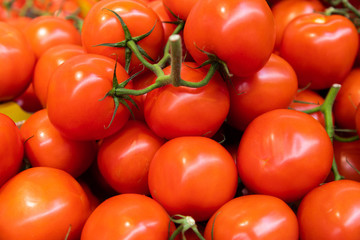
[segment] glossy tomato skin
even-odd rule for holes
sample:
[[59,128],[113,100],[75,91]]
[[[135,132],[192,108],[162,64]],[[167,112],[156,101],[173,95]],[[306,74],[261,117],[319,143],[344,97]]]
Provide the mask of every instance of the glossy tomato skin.
[[168,12],[173,14],[179,18],[183,20],[186,20],[191,10],[195,4],[196,4],[197,0],[185,0],[181,1],[173,0],[162,0],[162,2],[165,8],[170,10],[168,10]]
[[297,212],[300,234],[300,239],[305,240],[310,240],[314,239],[321,240],[329,240],[342,239],[353,240],[358,239],[360,232],[360,225],[358,210],[360,207],[360,183],[352,180],[340,180],[327,183],[316,188],[307,194],[301,202]]
[[141,240],[145,239],[152,240],[165,240],[169,238],[171,232],[174,231],[175,226],[170,220],[169,216],[162,206],[154,200],[146,196],[138,194],[132,194],[128,193],[114,196],[109,198],[103,202],[95,209],[87,220],[83,229],[81,237],[81,240],[94,240],[123,239]]
[[[106,0],[97,2],[90,10],[84,20],[82,31],[82,43],[87,52],[98,54],[117,59],[122,66],[125,66],[125,48],[121,47],[96,46],[96,45],[106,43],[115,43],[123,41],[125,39],[124,32],[120,23],[114,14],[106,9],[112,10],[119,14],[127,26],[132,37],[136,37],[144,34],[148,32],[154,27],[154,28],[150,35],[138,42],[139,46],[154,60],[158,59],[162,54],[162,49],[164,42],[164,33],[161,21],[156,13],[149,7],[139,1],[133,0]],[[136,56],[132,54],[129,72],[135,72],[142,69],[141,63]]]
[[25,153],[30,163],[34,167],[43,166],[61,169],[69,173],[74,177],[78,177],[88,169],[93,161],[96,159],[97,147],[95,141],[75,141],[62,136],[58,130],[53,126],[49,120],[46,108],[36,112],[29,117],[21,127],[20,130],[25,148]]
[[326,16],[318,13],[311,13],[300,16],[289,23],[284,32],[283,37],[279,51],[280,55],[292,65],[297,74],[300,88],[303,88],[309,85],[309,89],[317,90],[330,88],[335,83],[341,83],[350,71],[354,63],[359,43],[358,34],[354,25],[350,20],[343,16],[337,15]]
[[214,212],[225,203],[234,197],[237,186],[237,177],[236,166],[232,157],[228,151],[216,141],[205,137],[179,137],[171,140],[162,145],[155,154],[150,164],[149,173],[149,187],[151,196],[163,206],[170,215],[179,214],[187,216],[191,216],[197,221],[203,221],[209,219]]
[[223,205],[210,219],[207,223],[204,235],[205,239],[221,240],[226,239],[253,239],[251,240],[277,239],[298,240],[298,224],[296,216],[292,209],[284,202],[280,199],[272,196],[264,195],[248,195],[235,198]]
[[[299,111],[303,111],[312,109],[319,106],[324,103],[324,99],[320,94],[315,91],[308,89],[302,89],[304,90],[299,90],[296,95],[293,102],[289,105],[289,108],[292,109]],[[320,122],[325,128],[325,121],[323,113],[319,112],[311,113],[310,115]]]
[[333,110],[335,121],[336,126],[340,128],[347,129],[355,129],[355,114],[357,105],[360,103],[360,68],[353,68],[350,72],[346,77],[342,83],[341,87],[337,95],[333,106]]
[[[163,138],[170,139],[182,136],[205,136],[209,137],[213,136],[225,120],[229,110],[230,103],[229,92],[225,83],[218,72],[215,74],[207,85],[199,88],[182,87],[175,87],[170,84],[154,90],[147,94],[144,104],[144,112],[145,120],[151,129],[159,136]],[[192,62],[183,62],[181,69],[181,76],[183,80],[191,82],[200,82],[206,76],[207,72],[202,68],[198,68],[198,65]],[[170,74],[171,66],[164,69],[164,74]]]
[[338,170],[340,174],[341,175],[346,179],[352,180],[360,182],[360,175],[357,171],[360,167],[360,140],[353,141],[349,142],[343,142],[334,140],[333,145],[334,143],[334,154],[337,165]]
[[223,0],[199,0],[193,7],[186,21],[184,31],[184,39],[187,50],[197,63],[201,64],[208,59],[207,55],[202,52],[205,51],[214,54],[219,58],[226,63],[231,73],[238,76],[248,76],[253,74],[262,68],[268,60],[273,50],[275,42],[275,29],[273,16],[270,8],[264,0],[245,0],[241,1]]
[[23,33],[15,27],[5,22],[0,22],[0,66],[1,64],[0,72],[1,80],[0,97],[0,101],[8,101],[18,96],[24,92],[30,83],[33,70],[35,63],[35,55]]
[[24,32],[28,40],[29,41],[36,56],[38,58],[48,49],[54,46],[61,44],[74,44],[81,45],[81,38],[80,33],[71,22],[63,18],[54,16],[41,16],[34,18],[29,22],[27,26],[24,30]]
[[0,238],[10,240],[26,239],[29,240],[42,240],[49,239],[60,240],[64,239],[71,226],[71,230],[68,239],[71,240],[79,239],[80,233],[85,221],[90,213],[90,208],[89,201],[84,191],[79,183],[70,175],[62,170],[45,167],[35,167],[23,171],[15,176],[0,188]]
[[[230,94],[230,108],[227,120],[228,123],[239,130],[244,130],[249,123],[257,116],[268,111],[280,108],[287,108],[289,104],[293,101],[298,89],[298,82],[295,72],[289,63],[279,56],[274,54],[273,53],[265,66],[252,76],[244,78],[234,76],[227,82]],[[261,102],[261,104],[254,104],[254,102]]]
[[275,22],[276,34],[275,50],[279,49],[281,42],[284,30],[289,23],[291,21],[297,17],[304,14],[324,11],[325,7],[320,0],[296,0],[290,1],[284,0],[278,2],[271,7]]
[[[65,62],[57,68],[53,75],[49,86],[47,103],[48,115],[51,122],[63,135],[71,139],[78,140],[96,140],[101,139],[110,135],[122,128],[129,118],[130,112],[124,105],[120,104],[112,124],[111,121],[115,105],[112,97],[108,97],[104,98],[107,92],[112,89],[112,81],[115,64],[115,60],[104,56],[93,54],[82,54],[73,57]],[[119,83],[125,81],[129,77],[125,70],[118,64],[116,70],[117,79]]]
[[75,44],[60,44],[46,50],[37,61],[35,67],[33,77],[33,82],[35,94],[36,94],[43,107],[46,107],[46,101],[48,92],[48,88],[51,77],[54,72],[58,66],[62,64],[68,59],[74,56],[86,53],[83,47],[79,45]]
[[129,120],[121,130],[105,139],[101,142],[97,159],[99,169],[106,181],[119,193],[137,193],[147,195],[149,194],[148,181],[148,172],[150,163],[155,153],[164,142],[164,140],[151,131],[144,122]]
[[280,198],[287,202],[292,202],[300,199],[308,192],[323,182],[330,172],[333,158],[333,149],[331,141],[322,125],[316,120],[308,114],[294,110],[284,109],[278,109],[270,111],[259,116],[250,123],[241,138],[237,155],[237,165],[240,178],[244,184],[251,192],[272,195]]
[[24,154],[24,148],[21,139],[20,131],[11,118],[4,114],[0,113],[0,129],[1,134],[0,143],[0,186],[2,186],[6,181],[12,177],[17,174],[20,169],[22,162]]

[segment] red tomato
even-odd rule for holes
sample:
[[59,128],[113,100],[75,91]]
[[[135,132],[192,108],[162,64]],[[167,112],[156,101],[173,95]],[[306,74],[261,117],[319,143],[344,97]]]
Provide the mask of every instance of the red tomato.
[[354,68],[346,77],[342,83],[340,90],[337,95],[333,106],[333,110],[335,121],[335,123],[338,128],[349,129],[355,129],[355,114],[357,105],[360,103],[360,68]]
[[79,239],[82,228],[91,211],[88,198],[81,186],[72,176],[62,170],[46,167],[35,167],[23,171],[12,178],[4,185],[0,189],[0,239],[14,240],[25,239],[29,240],[50,239],[64,239],[69,230],[70,232],[68,240],[72,240]]
[[[147,94],[144,105],[144,113],[145,119],[150,128],[159,136],[167,139],[171,139],[176,137],[193,135],[210,137],[215,134],[225,120],[228,113],[230,102],[229,93],[226,84],[219,73],[216,73],[207,85],[199,88],[181,87],[175,87],[170,84],[154,90]],[[190,62],[183,62],[181,69],[181,79],[191,82],[200,82],[206,76],[207,72],[202,68],[198,68],[197,64]],[[171,71],[171,66],[164,69],[164,72],[167,76]]]
[[0,113],[0,129],[1,134],[0,143],[0,186],[2,186],[6,181],[12,177],[17,174],[20,169],[22,162],[24,153],[24,149],[19,130],[12,119],[6,115]]
[[328,175],[331,169],[333,158],[333,150],[332,143],[327,133],[322,125],[316,120],[308,114],[293,110],[285,109],[279,109],[270,111],[259,116],[250,123],[244,133],[240,141],[237,157],[237,165],[240,178],[246,187],[252,192],[257,193],[272,195],[280,198],[287,202],[292,202],[300,199],[308,192],[323,182]]
[[25,147],[25,153],[31,165],[35,167],[39,166],[43,166],[57,168],[66,171],[74,177],[78,177],[87,170],[96,158],[97,149],[95,141],[74,141],[62,136],[58,130],[52,125],[48,118],[47,110],[43,109],[31,115],[20,128]]
[[132,194],[128,193],[115,196],[109,198],[100,204],[93,212],[87,220],[83,229],[81,237],[81,240],[102,240],[113,239],[152,240],[165,240],[169,238],[175,227],[163,207],[154,200],[146,196],[138,194]]
[[[139,46],[154,60],[158,59],[163,54],[164,34],[162,24],[157,14],[149,7],[136,0],[103,0],[96,3],[90,10],[84,20],[82,31],[82,43],[87,52],[99,54],[109,57],[116,58],[122,66],[125,66],[125,47],[96,46],[96,45],[106,43],[116,43],[125,40],[124,32],[121,25],[120,21],[116,18],[115,14],[108,10],[112,10],[119,14],[127,26],[132,37],[140,36],[148,32],[154,27],[150,35],[138,42]],[[132,54],[130,66],[129,68],[130,72],[135,72],[141,70],[142,66],[141,63],[136,56]]]
[[280,46],[284,30],[289,23],[290,22],[297,17],[304,14],[317,12],[321,12],[325,10],[325,6],[318,0],[283,0],[278,2],[271,7],[274,18],[275,22],[276,36],[275,49],[278,49]]
[[[268,111],[280,108],[287,108],[294,98],[297,92],[298,86],[297,78],[294,69],[285,60],[277,55],[272,54],[269,60],[261,70],[249,77],[243,78],[235,76],[228,81],[228,86],[230,94],[230,108],[228,118],[227,120],[230,125],[240,130],[244,130],[249,123],[257,116]],[[254,102],[258,102],[260,104],[254,104]]]
[[206,226],[204,235],[205,239],[219,240],[228,239],[243,239],[260,240],[269,239],[298,240],[298,224],[296,216],[292,209],[284,202],[278,198],[266,195],[248,195],[235,198],[225,204],[211,217]]
[[165,141],[159,137],[149,129],[145,123],[131,120],[129,120],[125,126],[118,132],[109,137],[104,139],[100,145],[97,161],[99,169],[105,179],[109,184],[114,189],[120,193],[130,193],[149,194],[148,181],[148,171],[151,160],[153,156],[158,149]]
[[[289,106],[290,109],[301,111],[309,110],[319,106],[324,103],[324,98],[318,93],[314,91],[307,89],[303,90],[298,91],[294,99],[294,100]],[[309,114],[317,120],[325,127],[325,121],[323,113],[322,114],[320,111],[315,113]]]
[[315,239],[318,240],[340,240],[338,239],[357,240],[360,233],[360,217],[359,213],[360,205],[360,183],[352,180],[340,180],[327,183],[316,188],[306,195],[301,202],[297,212],[300,234],[300,239],[305,240]]
[[34,91],[42,105],[45,107],[48,93],[48,88],[51,77],[54,72],[58,66],[62,64],[71,57],[86,53],[82,46],[74,44],[60,44],[50,48],[43,53],[36,63],[34,71],[33,78]]
[[[47,107],[49,119],[56,128],[65,136],[71,139],[78,140],[97,140],[111,135],[123,127],[129,118],[130,114],[129,110],[121,103],[112,122],[111,121],[115,107],[113,97],[104,97],[112,88],[112,81],[114,73],[115,60],[104,56],[92,54],[81,54],[66,61],[56,69],[51,79],[48,91]],[[118,64],[116,71],[117,80],[120,83],[129,78],[125,70]]]
[[150,164],[149,173],[149,187],[151,196],[163,206],[170,215],[179,214],[192,217],[197,221],[201,221],[209,219],[216,210],[228,201],[234,197],[237,186],[237,175],[236,166],[232,157],[228,151],[221,145],[214,140],[204,137],[198,137],[179,137],[171,140],[162,145],[155,154]]
[[[155,11],[158,15],[162,23],[162,24],[164,31],[164,40],[167,41],[169,37],[174,31],[176,27],[176,24],[169,22],[176,22],[177,20],[175,17],[168,12],[166,7],[163,5],[163,1],[161,0],[156,0],[148,3],[147,5]],[[177,2],[182,4],[183,5],[184,5],[184,1],[181,2],[177,1]]]
[[14,99],[14,100],[24,111],[32,113],[42,109],[43,107],[39,99],[36,95],[34,91],[34,86],[32,81],[30,84],[24,92],[19,96]]
[[334,140],[333,144],[334,146],[334,154],[338,170],[340,174],[341,175],[346,179],[354,180],[360,182],[360,175],[358,171],[359,169],[360,171],[360,140],[349,142],[343,142]]
[[244,0],[240,1],[224,0],[199,0],[192,9],[186,21],[184,31],[184,40],[187,49],[196,62],[200,64],[209,59],[207,55],[202,52],[205,51],[215,55],[226,63],[231,73],[238,76],[248,76],[253,74],[262,68],[268,60],[273,50],[275,41],[275,29],[273,16],[270,8],[265,0]]
[[28,24],[26,29],[24,29],[25,34],[30,43],[37,58],[38,58],[48,49],[54,46],[61,44],[74,44],[81,45],[81,39],[79,31],[66,19],[54,16],[40,16],[35,18]]
[[3,101],[11,100],[23,93],[31,82],[31,78],[35,62],[35,56],[24,35],[16,28],[5,22],[0,22],[0,73],[1,79],[0,98],[0,102]]
[[6,22],[13,26],[17,28],[21,31],[25,31],[24,30],[30,22],[32,19],[32,18],[24,16],[18,16],[20,17],[6,19]]
[[183,20],[186,20],[190,12],[193,7],[198,1],[199,0],[184,0],[180,1],[174,0],[162,0],[162,2],[164,6],[170,14],[173,14]]
[[281,56],[291,64],[297,74],[300,88],[304,88],[310,84],[309,89],[326,89],[331,87],[335,83],[341,83],[352,68],[358,48],[359,42],[357,30],[352,22],[346,17],[339,15],[334,15],[328,16],[318,13],[309,13],[298,17],[289,23],[285,29],[279,51]]

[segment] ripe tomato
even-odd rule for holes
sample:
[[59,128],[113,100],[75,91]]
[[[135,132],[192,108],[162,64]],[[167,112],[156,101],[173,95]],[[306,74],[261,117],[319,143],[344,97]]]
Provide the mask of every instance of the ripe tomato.
[[234,197],[237,186],[237,175],[236,166],[232,157],[228,151],[221,145],[212,139],[204,137],[191,136],[189,137],[180,137],[172,139],[161,146],[155,154],[150,164],[149,171],[149,187],[151,196],[163,206],[170,215],[179,214],[192,217],[197,221],[201,221],[209,219],[216,210],[228,201]]
[[[84,21],[82,29],[82,43],[87,52],[99,54],[109,57],[116,58],[122,66],[125,66],[125,47],[96,46],[99,44],[108,43],[116,43],[125,40],[125,36],[120,21],[116,18],[115,14],[108,10],[112,10],[119,14],[127,26],[132,37],[136,37],[146,33],[153,29],[150,35],[138,42],[138,45],[154,60],[158,59],[163,54],[164,34],[162,24],[157,14],[149,7],[136,0],[103,0],[96,3],[89,11]],[[129,72],[135,72],[141,69],[142,67],[141,63],[136,56],[132,53],[131,62],[129,68]]]
[[340,90],[337,95],[333,107],[333,111],[336,125],[338,128],[349,129],[355,129],[355,114],[357,105],[360,103],[360,68],[354,68],[346,77],[342,83]]
[[[228,86],[230,94],[230,108],[227,120],[229,124],[239,130],[244,130],[249,123],[257,116],[268,111],[280,108],[287,108],[294,98],[297,92],[298,86],[297,78],[294,70],[285,60],[277,55],[272,54],[269,60],[261,70],[249,77],[243,78],[235,76],[228,81]],[[252,104],[255,102],[261,102],[261,104]]]
[[278,2],[271,7],[275,22],[276,35],[275,50],[279,49],[281,42],[284,30],[288,24],[290,22],[297,17],[304,14],[324,11],[325,7],[320,0],[294,0],[290,1],[284,0]]
[[[318,93],[314,91],[308,89],[304,89],[297,92],[293,102],[289,105],[289,108],[292,109],[296,110],[301,111],[309,110],[319,106],[324,103],[324,98]],[[310,115],[320,122],[325,128],[325,121],[323,113],[319,112],[311,113]]]
[[78,55],[86,53],[82,46],[74,44],[60,44],[50,48],[44,52],[38,60],[35,66],[33,77],[33,82],[35,94],[36,94],[43,107],[46,107],[46,103],[48,92],[48,88],[51,77],[54,72],[58,66],[62,64],[68,59],[72,57]]
[[308,114],[294,110],[284,109],[276,109],[260,115],[249,124],[240,141],[237,157],[237,165],[240,178],[246,187],[252,192],[257,193],[272,195],[280,198],[287,202],[292,202],[300,199],[308,192],[323,182],[328,175],[331,169],[333,158],[333,150],[332,143],[327,133],[322,125],[316,120]]
[[197,2],[197,0],[185,0],[181,1],[173,0],[162,0],[162,3],[169,13],[169,14],[173,14],[183,20],[186,20],[190,12],[193,7]]
[[52,125],[48,118],[47,110],[43,109],[31,115],[20,128],[21,135],[25,146],[25,153],[31,165],[35,167],[40,166],[52,167],[64,170],[74,177],[78,177],[88,169],[92,162],[96,159],[97,147],[95,141],[74,141],[62,136],[58,130]]
[[74,44],[81,45],[81,39],[79,31],[67,20],[63,18],[54,16],[38,16],[40,17],[33,18],[31,22],[29,22],[27,26],[24,30],[24,32],[34,51],[37,58],[38,58],[48,49],[54,46],[61,44]]
[[0,186],[2,186],[6,181],[12,177],[17,174],[20,169],[22,162],[24,153],[24,149],[19,130],[11,118],[4,114],[0,113],[0,129],[1,134],[0,143]]
[[358,239],[360,232],[360,217],[359,213],[360,205],[360,183],[352,180],[340,180],[327,183],[316,188],[307,194],[301,202],[297,212],[300,234],[300,239],[305,240],[315,239],[320,240],[337,240],[341,239],[352,240]]
[[360,175],[357,170],[360,170],[360,140],[349,142],[343,142],[334,140],[333,144],[334,146],[334,154],[338,170],[340,174],[341,175],[346,179],[354,180],[360,182]]
[[146,196],[138,194],[132,194],[128,193],[114,196],[107,199],[98,206],[92,213],[86,222],[81,235],[81,240],[96,240],[119,239],[124,239],[141,240],[145,239],[150,240],[167,240],[174,230],[175,226],[170,220],[169,216],[162,206],[154,200]]
[[148,181],[148,171],[151,160],[153,156],[158,149],[165,141],[151,131],[145,123],[137,121],[129,120],[123,128],[119,131],[101,142],[97,159],[99,169],[104,178],[114,190],[120,193],[130,193],[149,194]]
[[[114,73],[115,60],[104,56],[92,54],[81,54],[66,61],[56,69],[50,81],[47,103],[48,115],[51,122],[63,135],[71,139],[78,140],[96,140],[101,139],[110,135],[122,128],[129,118],[130,114],[129,110],[121,103],[111,124],[111,121],[115,107],[113,97],[104,97],[112,88],[112,81]],[[129,78],[125,70],[118,64],[116,71],[117,80],[120,83]],[[131,88],[131,83],[127,85]]]
[[22,109],[27,112],[32,113],[42,109],[43,107],[39,100],[34,91],[33,82],[31,82],[29,86],[27,88],[20,96],[16,97],[13,101],[17,103],[21,108]]
[[235,198],[224,204],[220,209],[216,211],[207,223],[204,235],[205,239],[219,240],[228,239],[249,239],[253,240],[274,239],[298,240],[298,224],[296,216],[292,209],[284,202],[280,199],[272,196],[264,195],[248,195]]
[[23,171],[12,178],[4,185],[0,189],[0,239],[14,240],[25,239],[29,240],[50,239],[64,239],[68,231],[71,231],[67,240],[74,240],[79,238],[82,228],[91,211],[89,201],[86,194],[79,183],[70,175],[64,171],[58,169],[46,167],[35,167]]
[[[154,90],[147,94],[144,104],[144,113],[145,119],[150,128],[159,136],[168,139],[170,139],[181,136],[213,136],[225,120],[228,113],[230,102],[229,93],[226,84],[221,77],[219,73],[216,73],[207,85],[199,88],[181,87],[175,87],[170,84]],[[183,62],[181,68],[181,79],[191,82],[200,82],[206,76],[207,72],[202,68],[198,68],[197,64],[190,62]],[[171,66],[164,69],[165,75],[170,74],[171,70]]]
[[300,88],[304,88],[310,84],[309,89],[326,89],[331,87],[335,83],[341,83],[350,71],[354,63],[359,44],[358,33],[353,23],[346,17],[339,15],[334,15],[328,16],[318,13],[309,13],[298,17],[289,23],[285,29],[279,51],[281,56],[291,64],[297,74]]
[[219,58],[226,63],[231,73],[238,76],[248,76],[253,74],[262,68],[268,60],[273,50],[275,41],[275,29],[273,16],[270,8],[265,0],[244,0],[240,1],[224,0],[199,0],[192,9],[186,21],[184,31],[184,40],[187,49],[196,62],[200,64],[209,59],[203,51],[214,54]]
[[6,101],[11,100],[23,93],[31,82],[31,78],[35,62],[35,56],[25,36],[15,27],[5,22],[0,22],[0,74],[1,78],[0,97],[0,101]]

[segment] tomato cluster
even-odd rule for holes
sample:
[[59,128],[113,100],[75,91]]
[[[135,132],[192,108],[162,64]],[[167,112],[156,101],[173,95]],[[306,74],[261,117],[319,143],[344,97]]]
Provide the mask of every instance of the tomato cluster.
[[[245,239],[258,240],[358,239],[360,232],[360,97],[360,61],[359,38],[360,2],[343,0],[185,0],[1,0],[0,11],[0,186],[0,239],[15,240],[169,239],[204,239],[208,240]],[[8,114],[11,103],[21,107]],[[20,120],[13,116],[21,111],[26,112]]]

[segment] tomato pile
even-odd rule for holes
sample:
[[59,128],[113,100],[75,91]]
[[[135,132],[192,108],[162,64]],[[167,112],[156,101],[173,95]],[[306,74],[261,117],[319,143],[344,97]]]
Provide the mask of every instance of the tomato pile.
[[[219,240],[236,239],[267,240],[358,239],[360,235],[360,54],[359,46],[360,1],[355,0],[115,0],[1,0],[0,19],[0,240],[33,240],[194,239]],[[9,106],[19,107],[9,111]]]

